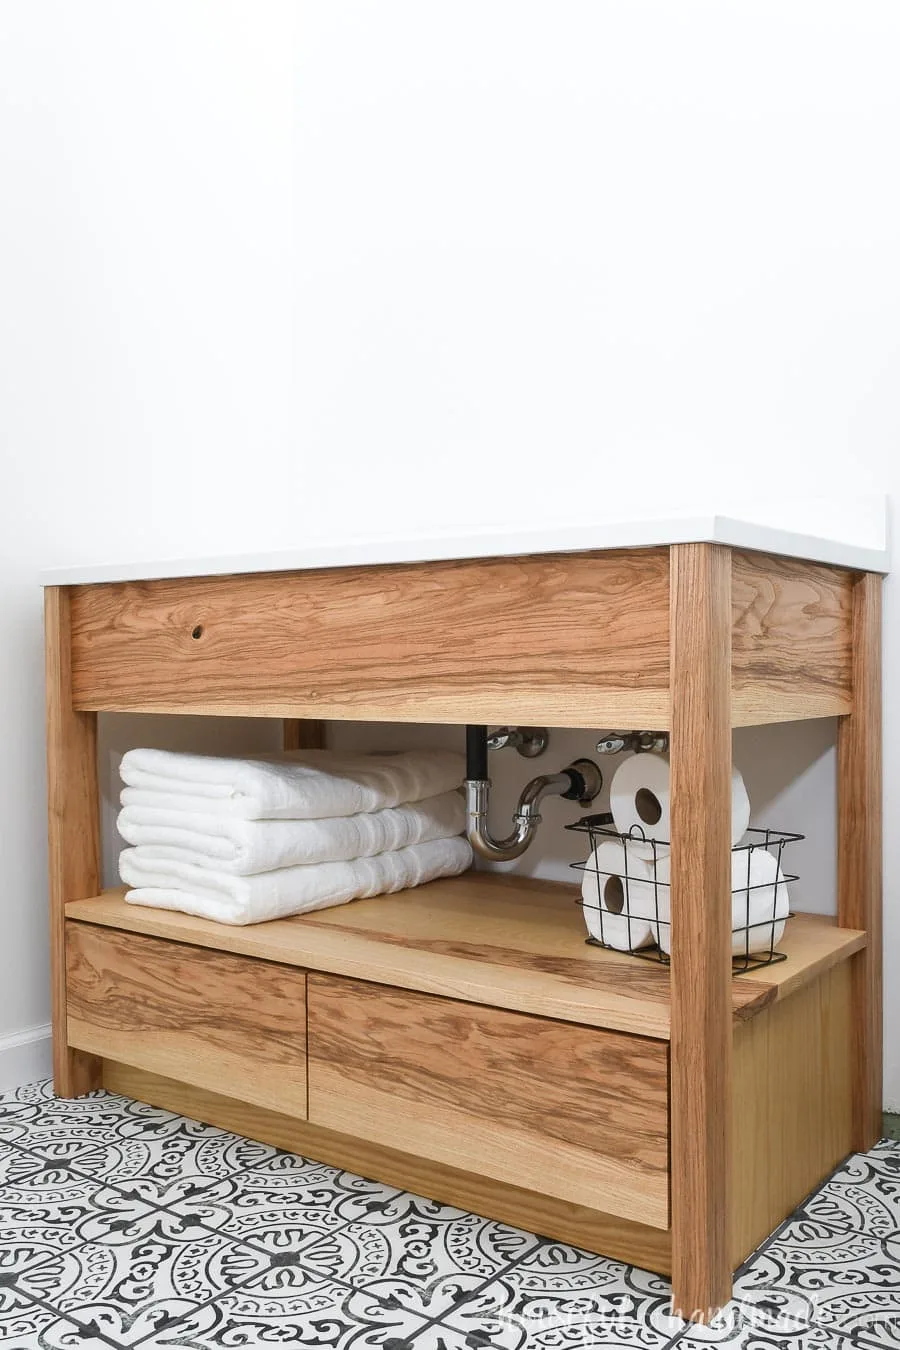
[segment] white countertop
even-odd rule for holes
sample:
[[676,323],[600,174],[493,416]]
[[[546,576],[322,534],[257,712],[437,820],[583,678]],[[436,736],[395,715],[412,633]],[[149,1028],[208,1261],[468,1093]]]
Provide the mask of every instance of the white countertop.
[[67,585],[182,577],[268,572],[533,554],[576,552],[694,542],[711,542],[881,573],[891,570],[886,497],[845,498],[819,498],[792,502],[752,504],[724,512],[612,517],[592,523],[533,525],[473,529],[461,534],[438,532],[422,537],[390,537],[321,542],[270,552],[58,567],[43,572],[42,585]]

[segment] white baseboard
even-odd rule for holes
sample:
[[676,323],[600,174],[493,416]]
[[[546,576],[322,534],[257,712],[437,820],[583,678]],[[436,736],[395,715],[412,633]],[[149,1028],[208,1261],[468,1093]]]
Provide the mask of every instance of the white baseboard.
[[0,1036],[0,1093],[50,1076],[52,1071],[52,1051],[51,1026],[47,1024]]

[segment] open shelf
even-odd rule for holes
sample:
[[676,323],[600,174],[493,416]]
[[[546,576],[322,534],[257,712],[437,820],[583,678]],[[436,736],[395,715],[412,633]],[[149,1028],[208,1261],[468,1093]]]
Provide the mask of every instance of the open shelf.
[[[512,876],[471,872],[389,896],[382,896],[287,919],[243,927],[228,926],[171,911],[125,904],[123,888],[66,905],[67,918],[238,954],[574,1022],[669,1039],[669,968],[588,945],[576,887]],[[733,979],[734,1018],[746,1021],[770,1003],[790,993],[865,945],[865,933],[836,927],[833,919],[801,914],[790,919],[780,948],[787,960]]]

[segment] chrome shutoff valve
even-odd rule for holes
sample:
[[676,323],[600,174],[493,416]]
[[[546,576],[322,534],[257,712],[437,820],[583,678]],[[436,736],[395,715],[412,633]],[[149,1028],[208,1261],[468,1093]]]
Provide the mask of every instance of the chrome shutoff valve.
[[669,736],[668,732],[648,731],[630,731],[616,730],[604,732],[596,744],[596,751],[601,754],[619,754],[627,751],[637,753],[653,752],[660,754],[668,754],[669,744]]

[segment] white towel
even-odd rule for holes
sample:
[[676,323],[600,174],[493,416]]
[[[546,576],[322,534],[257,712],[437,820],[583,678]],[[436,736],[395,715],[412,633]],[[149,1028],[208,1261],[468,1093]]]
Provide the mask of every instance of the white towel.
[[346,903],[351,900],[406,889],[442,877],[458,875],[472,864],[472,850],[466,838],[438,839],[368,858],[285,868],[244,878],[171,860],[148,860],[141,848],[125,849],[120,857],[120,876],[130,889],[125,896],[129,903],[175,910],[227,924],[246,925]]
[[291,866],[350,860],[461,834],[465,828],[465,802],[457,790],[413,804],[321,820],[250,820],[229,816],[141,806],[125,806],[116,821],[122,838],[159,860],[169,859],[236,875],[249,875]]
[[126,787],[122,794],[122,806],[146,806],[229,815],[245,819],[321,819],[375,811],[432,797],[461,786],[465,772],[464,756],[446,750],[418,750],[389,755],[344,755],[325,750],[238,759],[187,754],[151,749],[133,749],[124,754],[119,771]]

